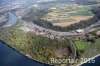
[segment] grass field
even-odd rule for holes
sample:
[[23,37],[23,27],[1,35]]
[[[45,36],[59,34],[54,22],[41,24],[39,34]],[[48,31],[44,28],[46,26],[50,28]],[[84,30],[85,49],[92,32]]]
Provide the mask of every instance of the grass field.
[[[52,3],[52,8],[51,6],[48,10],[52,11],[48,13],[41,18],[45,20],[46,20],[54,24],[54,25],[63,26],[61,27],[67,26],[80,21],[82,20],[86,20],[93,17],[93,14],[90,10],[93,8],[91,6],[93,5],[83,5],[73,4],[69,4],[65,3],[67,4],[59,3],[61,4],[55,4],[53,5]],[[67,24],[68,23],[70,24]]]
[[95,40],[97,41],[88,48],[87,49],[82,56],[84,58],[89,58],[94,56],[98,54],[100,54],[100,38]]
[[80,41],[75,41],[75,44],[78,50],[84,50],[89,46],[88,42]]

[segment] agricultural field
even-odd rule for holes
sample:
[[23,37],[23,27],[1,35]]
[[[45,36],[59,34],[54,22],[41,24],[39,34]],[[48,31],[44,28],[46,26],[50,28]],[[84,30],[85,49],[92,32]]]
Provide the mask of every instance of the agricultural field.
[[75,44],[78,50],[84,50],[89,46],[88,42],[82,41],[75,41]]
[[100,38],[99,38],[97,39],[96,39],[95,43],[89,47],[87,49],[82,56],[84,58],[89,58],[94,56],[100,54]]
[[52,7],[51,7],[47,10],[51,11],[49,12],[41,18],[50,22],[54,25],[62,26],[63,27],[68,26],[74,23],[76,23],[82,20],[86,20],[93,17],[93,13],[91,11],[92,7],[91,6],[93,5],[85,5],[71,4],[66,3],[66,4],[61,3],[59,4],[53,5],[52,3]]

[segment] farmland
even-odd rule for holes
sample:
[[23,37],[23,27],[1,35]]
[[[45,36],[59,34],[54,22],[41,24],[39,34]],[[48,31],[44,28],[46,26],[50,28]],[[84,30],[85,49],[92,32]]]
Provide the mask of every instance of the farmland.
[[93,5],[82,5],[71,3],[73,4],[65,3],[61,3],[54,5],[52,4],[51,8],[50,5],[48,9],[50,11],[41,18],[50,22],[54,25],[62,26],[63,27],[68,26],[74,23],[76,23],[82,20],[86,20],[93,17],[93,13],[91,11],[92,7],[91,6]]
[[88,42],[82,41],[75,41],[76,46],[78,49],[79,50],[85,50],[88,46]]

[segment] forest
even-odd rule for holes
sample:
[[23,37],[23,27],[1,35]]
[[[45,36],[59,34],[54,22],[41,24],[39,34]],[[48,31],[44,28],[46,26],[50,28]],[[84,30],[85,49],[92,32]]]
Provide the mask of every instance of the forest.
[[61,40],[63,39],[51,39],[44,36],[39,35],[35,35],[35,34],[31,32],[27,32],[27,33],[23,31],[18,29],[14,26],[13,27],[7,28],[2,28],[2,30],[0,32],[0,40],[4,41],[10,46],[14,48],[18,51],[24,54],[25,55],[27,55],[33,59],[38,61],[43,62],[50,64],[51,64],[51,63],[50,59],[53,58],[59,58],[59,56],[55,53],[60,53],[55,51],[59,50],[57,51],[61,51],[65,54],[63,54],[62,53],[60,58],[73,58],[74,52],[73,46],[71,45],[72,43],[70,39],[66,39],[68,38]]

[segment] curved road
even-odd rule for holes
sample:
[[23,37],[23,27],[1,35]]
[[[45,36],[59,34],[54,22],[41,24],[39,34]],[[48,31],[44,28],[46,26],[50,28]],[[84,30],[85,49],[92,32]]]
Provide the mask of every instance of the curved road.
[[24,26],[19,29],[21,29],[25,31],[32,31],[38,34],[47,35],[49,35],[61,37],[64,36],[62,37],[72,36],[83,35],[90,32],[97,31],[95,30],[100,29],[100,27],[96,28],[93,27],[98,26],[100,25],[100,21],[99,21],[96,23],[88,27],[83,29],[84,31],[85,32],[77,33],[76,31],[66,32],[55,31],[50,29],[44,28],[38,25],[31,22],[29,22],[23,21],[24,25]]

